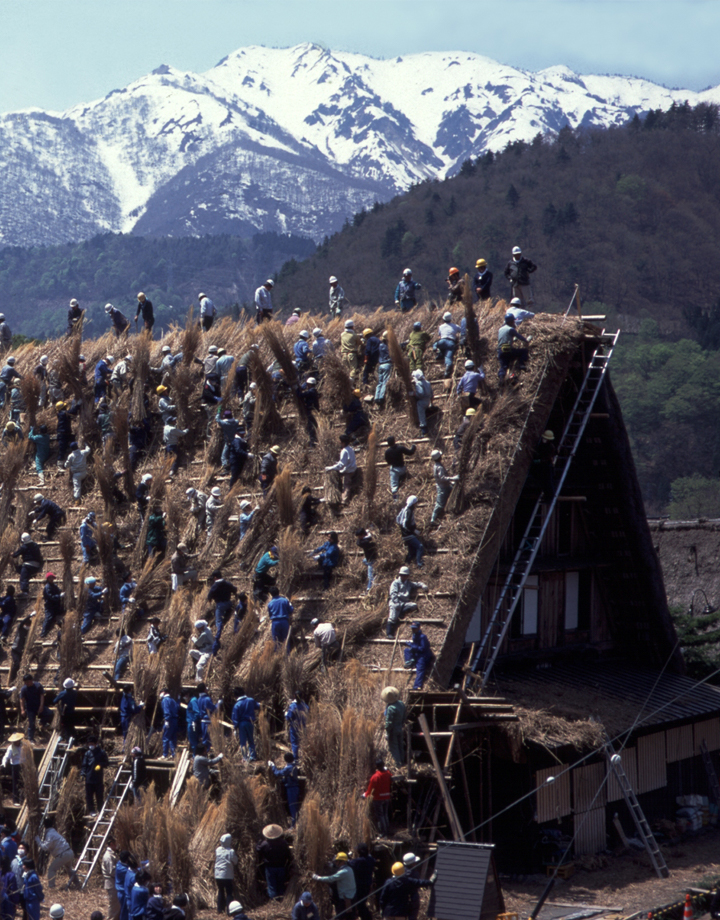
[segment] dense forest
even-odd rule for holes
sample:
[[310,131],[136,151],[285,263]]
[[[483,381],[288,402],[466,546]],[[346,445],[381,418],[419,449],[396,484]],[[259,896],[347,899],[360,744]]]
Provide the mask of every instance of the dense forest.
[[0,250],[0,302],[14,331],[29,336],[54,335],[65,327],[69,299],[75,297],[87,311],[88,333],[105,331],[104,304],[110,301],[127,315],[134,314],[137,304],[136,295],[141,289],[153,302],[159,327],[174,321],[184,322],[190,305],[197,302],[197,293],[205,290],[222,313],[237,312],[243,303],[251,303],[256,287],[289,258],[304,258],[315,250],[314,242],[304,237],[263,233],[246,239],[226,235],[220,236],[169,238],[145,238],[132,235],[106,234],[78,243],[39,248],[10,247]]
[[578,283],[584,311],[607,314],[607,326],[623,330],[612,372],[628,424],[649,515],[720,516],[720,117],[715,106],[674,106],[609,130],[562,130],[554,140],[539,136],[531,143],[513,142],[500,154],[489,153],[464,164],[458,176],[443,182],[429,181],[390,201],[349,217],[343,230],[318,246],[304,238],[262,234],[247,240],[229,236],[162,239],[107,234],[78,244],[37,249],[0,249],[0,299],[14,330],[29,335],[53,335],[64,326],[68,298],[78,296],[93,323],[104,329],[103,304],[108,301],[134,314],[135,294],[142,288],[156,305],[160,324],[183,319],[201,289],[207,290],[222,311],[237,314],[263,279],[276,271],[275,303],[283,316],[296,306],[317,308],[326,302],[328,275],[337,274],[353,306],[392,306],[395,286],[405,266],[410,266],[428,298],[442,300],[449,265],[473,273],[476,258],[484,257],[495,275],[493,294],[507,296],[503,270],[514,244],[539,265],[533,279],[539,309],[563,311]]

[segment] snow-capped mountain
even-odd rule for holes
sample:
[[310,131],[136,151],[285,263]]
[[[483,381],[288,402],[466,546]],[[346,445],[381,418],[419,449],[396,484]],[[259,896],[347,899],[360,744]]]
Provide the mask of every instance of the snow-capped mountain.
[[720,101],[719,87],[699,93],[668,89],[637,78],[577,75],[561,65],[532,74],[471,53],[420,53],[383,61],[306,44],[283,50],[255,46],[237,50],[204,74],[184,73],[163,65],[145,77],[94,102],[56,114],[33,109],[0,116],[0,245],[31,245],[77,240],[105,231],[184,235],[226,232],[245,236],[257,230],[302,233],[318,239],[335,230],[355,211],[401,192],[414,182],[452,175],[466,158],[569,126],[611,126],[652,108],[666,108],[674,101]]

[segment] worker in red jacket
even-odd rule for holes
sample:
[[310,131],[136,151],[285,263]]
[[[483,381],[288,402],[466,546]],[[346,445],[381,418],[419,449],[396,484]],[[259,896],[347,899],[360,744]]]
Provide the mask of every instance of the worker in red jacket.
[[364,798],[371,798],[375,823],[380,833],[386,836],[389,834],[389,807],[391,799],[391,789],[392,775],[386,767],[382,759],[377,759],[376,764],[376,771],[371,777],[366,791],[363,795]]

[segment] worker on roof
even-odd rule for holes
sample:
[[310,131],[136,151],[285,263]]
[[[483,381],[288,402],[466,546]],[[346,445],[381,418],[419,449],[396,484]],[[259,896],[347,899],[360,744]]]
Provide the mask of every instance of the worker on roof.
[[405,762],[405,735],[404,730],[406,715],[406,706],[399,697],[399,691],[394,686],[386,686],[381,693],[381,699],[386,705],[384,713],[384,727],[389,750],[396,765],[401,767]]
[[231,720],[235,730],[238,742],[243,759],[249,762],[257,761],[257,755],[254,740],[254,729],[256,718],[261,706],[254,698],[248,695],[244,687],[239,686],[234,689],[235,702],[232,711]]
[[206,530],[206,506],[208,498],[207,494],[190,486],[186,491],[186,495],[190,503],[190,514],[196,519],[197,525],[197,532],[201,533]]
[[390,489],[394,501],[398,500],[399,489],[408,473],[405,463],[404,456],[413,456],[416,451],[416,445],[407,446],[401,443],[397,443],[395,437],[391,435],[387,439],[387,447],[384,454],[384,458],[389,467]]
[[204,332],[208,332],[212,326],[217,312],[214,303],[203,291],[198,294],[199,308],[199,324]]
[[272,279],[268,279],[256,289],[254,299],[256,311],[256,322],[259,326],[264,320],[271,320],[273,315],[273,307],[271,293],[275,283]]
[[493,273],[488,269],[486,260],[481,258],[476,261],[476,272],[473,279],[473,284],[477,302],[485,302],[491,299],[491,289],[493,278]]
[[450,267],[446,281],[448,288],[448,304],[458,303],[463,301],[465,288],[464,281],[457,267]]
[[[196,668],[196,681],[202,681],[211,657],[214,640],[212,632],[209,628],[208,623],[203,617],[194,622],[195,634],[191,638],[192,648],[189,653],[191,659],[195,662]],[[206,735],[203,731],[203,739]]]
[[244,397],[249,381],[250,372],[249,368],[254,355],[257,355],[259,350],[259,343],[253,343],[247,351],[243,353],[236,363],[235,372],[234,388],[236,394],[241,401]]
[[512,251],[512,255],[503,273],[511,285],[512,297],[519,298],[523,307],[531,307],[535,303],[531,286],[530,275],[537,270],[537,265],[522,255],[522,251],[519,246],[515,246]]
[[361,431],[361,429],[367,428],[369,424],[369,420],[361,401],[361,390],[355,389],[351,398],[347,402],[343,402],[342,409],[346,419],[345,435],[352,436]]
[[362,382],[365,386],[369,386],[370,382],[370,377],[374,374],[379,361],[380,345],[380,340],[370,327],[366,327],[363,331],[362,336],[364,345],[363,370]]
[[410,370],[423,369],[423,359],[425,350],[432,337],[430,333],[422,330],[422,326],[421,322],[415,321],[409,336],[406,347]]
[[80,329],[80,324],[79,322],[83,315],[84,311],[81,309],[77,300],[74,298],[69,301],[67,336],[73,335],[76,331]]
[[[105,801],[103,769],[109,765],[108,755],[99,744],[97,736],[90,736],[88,740],[88,746],[83,757],[80,771],[85,780],[86,808],[88,816],[92,818],[97,816],[98,812],[102,810]],[[124,694],[129,693],[129,688],[125,688]]]
[[57,463],[57,468],[62,471],[70,449],[70,445],[73,441],[72,422],[72,414],[68,409],[68,404],[61,400],[55,403],[56,415],[56,436],[58,452]]
[[318,424],[316,419],[314,413],[320,409],[319,394],[317,388],[317,379],[313,376],[309,376],[299,389],[299,396],[305,408],[307,419],[307,430],[311,445],[314,446],[317,442],[317,430]]
[[410,580],[410,569],[406,566],[401,566],[398,575],[391,584],[389,591],[389,614],[386,627],[387,638],[394,638],[401,619],[407,614],[417,611],[418,607],[417,603],[410,598],[419,590],[427,591],[428,585],[421,582],[414,582]]
[[271,546],[269,550],[263,554],[258,562],[254,572],[253,585],[254,598],[261,601],[265,599],[268,591],[275,583],[272,571],[279,563],[279,551],[277,546]]
[[301,375],[309,370],[312,366],[312,351],[309,343],[310,337],[310,333],[306,330],[301,330],[298,338],[293,347],[296,368]]
[[180,444],[181,438],[189,434],[189,429],[182,429],[177,423],[175,417],[169,416],[166,421],[163,428],[163,440],[165,453],[173,457],[170,473],[171,478],[176,474],[178,469],[180,456]]
[[130,373],[133,360],[132,355],[127,354],[117,362],[113,368],[110,379],[113,393],[116,397],[127,388],[130,382]]
[[152,339],[152,331],[155,320],[152,302],[146,297],[145,293],[141,291],[137,295],[138,304],[134,320],[137,331],[137,322],[139,317],[142,316],[144,329]]
[[412,385],[411,396],[414,396],[417,412],[420,430],[423,435],[427,435],[429,431],[427,423],[427,413],[432,403],[433,397],[433,392],[431,383],[426,379],[423,371],[419,369],[412,371]]
[[368,592],[372,589],[374,582],[374,571],[378,556],[378,548],[373,533],[364,526],[355,530],[356,544],[363,554],[363,563],[366,567],[367,571],[367,584],[366,591]]
[[270,619],[272,637],[277,648],[285,643],[288,638],[290,630],[290,623],[294,610],[294,606],[287,597],[281,594],[277,585],[271,585],[270,590],[271,598],[267,605],[268,614]]
[[409,669],[416,668],[416,677],[412,688],[418,690],[422,688],[435,662],[435,656],[431,649],[427,636],[423,633],[419,622],[413,622],[411,626],[412,638],[405,643],[404,656],[404,668]]
[[325,467],[325,472],[337,472],[341,479],[342,485],[342,492],[341,501],[345,503],[349,502],[351,495],[353,481],[357,470],[357,463],[355,451],[351,445],[351,437],[347,434],[342,434],[339,439],[342,446],[339,459],[335,464]]
[[444,515],[446,506],[453,487],[459,480],[459,476],[449,476],[442,462],[443,452],[438,449],[434,449],[431,454],[431,459],[433,463],[433,475],[436,487],[436,498],[430,522],[430,527],[435,528],[439,526],[440,522]]
[[174,757],[177,746],[178,730],[180,707],[178,702],[171,695],[169,689],[165,688],[161,692],[160,696],[163,719],[162,750],[162,759],[170,758]]
[[[515,316],[511,313],[506,313],[504,325],[500,329],[498,333],[498,360],[499,364],[498,375],[499,380],[503,382],[511,365],[517,362],[518,371],[524,369],[529,356],[528,348],[517,348],[514,342],[519,341],[528,347],[529,341],[515,329]],[[511,372],[509,379],[514,380],[516,376],[515,372]]]
[[532,319],[535,315],[535,313],[524,308],[521,299],[518,297],[514,297],[511,301],[506,313],[514,315],[516,322],[516,326],[518,326],[524,321]]
[[292,326],[299,323],[302,311],[300,307],[295,307],[290,316],[286,320],[284,325],[287,327]]
[[485,375],[482,367],[478,368],[472,360],[469,359],[465,361],[464,368],[465,371],[456,388],[456,395],[460,397],[460,403],[463,408],[471,406],[475,408],[480,404],[480,400],[477,394],[479,389],[484,385]]
[[412,272],[410,268],[406,268],[403,272],[402,277],[395,290],[395,304],[399,307],[401,312],[405,313],[417,306],[417,291],[421,290],[422,286],[419,282],[414,281],[412,277]]
[[96,524],[95,512],[91,511],[84,517],[79,529],[79,535],[84,565],[95,565],[98,561],[98,546],[95,538],[94,531]]
[[259,479],[264,498],[272,486],[278,473],[278,458],[282,449],[277,445],[273,445],[266,454],[264,454],[261,460]]
[[215,522],[224,504],[221,489],[217,486],[212,488],[206,503],[206,518],[207,538],[209,539],[213,532]]
[[235,361],[234,356],[229,354],[223,347],[218,347],[218,358],[216,364],[216,371],[219,375],[221,392],[225,392],[226,384],[232,367]]
[[272,761],[268,761],[268,765],[274,776],[282,782],[284,789],[292,827],[295,827],[296,822],[300,807],[300,788],[298,766],[292,753],[286,752],[283,757],[285,765],[280,769]]
[[315,647],[321,650],[322,656],[322,669],[326,670],[328,662],[339,653],[341,647],[334,626],[329,622],[321,622],[318,618],[314,618],[311,622],[312,636]]
[[93,575],[85,578],[86,596],[85,608],[80,631],[83,636],[89,631],[93,623],[96,618],[104,618],[104,602],[105,596],[109,593],[107,588],[102,586]]
[[42,552],[39,546],[31,537],[30,533],[24,532],[21,536],[21,542],[20,547],[11,554],[11,558],[16,558],[21,557],[21,561],[19,568],[19,585],[21,594],[26,596],[29,592],[29,583],[30,579],[35,577],[43,566],[43,557]]
[[367,789],[363,794],[363,798],[371,800],[374,821],[379,832],[385,837],[389,837],[389,808],[392,796],[391,787],[392,775],[386,767],[382,758],[378,758],[375,762],[376,769],[370,778]]
[[46,424],[40,424],[36,431],[35,427],[31,427],[28,436],[28,440],[34,444],[35,450],[35,467],[40,486],[45,486],[45,475],[44,468],[50,455],[50,437]]
[[326,541],[314,551],[313,557],[320,567],[323,573],[324,588],[327,590],[330,586],[331,577],[334,570],[338,565],[340,561],[340,551],[337,532],[331,531]]
[[414,560],[419,569],[423,566],[422,560],[425,549],[423,544],[417,535],[417,525],[415,519],[415,510],[418,500],[417,496],[410,494],[396,518],[396,522],[399,526],[403,542],[406,548],[406,565]]
[[242,426],[236,433],[230,445],[229,458],[229,466],[230,478],[229,487],[231,490],[242,474],[247,460],[253,458],[254,454],[249,451],[249,442],[244,438],[245,430]]
[[225,624],[233,610],[233,596],[237,595],[237,588],[227,579],[223,578],[221,570],[216,570],[211,575],[212,583],[207,595],[207,600],[215,605],[215,644],[218,645]]
[[105,307],[105,312],[111,322],[113,331],[116,337],[119,338],[126,333],[130,326],[130,320],[119,310],[109,303]]
[[350,319],[345,321],[344,330],[340,338],[340,350],[342,359],[348,367],[351,377],[355,378],[360,366],[360,355],[363,349],[361,338],[356,334],[353,320]]
[[343,308],[347,302],[343,288],[340,285],[338,279],[335,275],[331,275],[329,279],[329,312],[331,318],[338,317],[341,315]]
[[452,376],[453,361],[460,341],[461,329],[453,320],[452,313],[446,311],[443,315],[443,321],[438,328],[437,335],[437,340],[433,345],[433,349],[436,353],[438,360],[442,360],[444,364],[444,378]]
[[324,335],[322,329],[318,327],[313,328],[313,342],[312,349],[314,358],[317,362],[324,357],[327,350],[332,348],[332,345]]
[[198,555],[189,553],[187,545],[183,542],[177,544],[176,549],[171,558],[171,578],[172,590],[176,591],[188,581],[197,581],[198,571],[190,566],[190,560]]
[[393,366],[388,344],[388,334],[385,330],[380,337],[378,356],[377,377],[377,384],[374,396],[375,403],[379,408],[384,408],[385,398],[387,386]]
[[464,415],[460,424],[455,431],[453,438],[453,446],[455,454],[453,461],[453,468],[456,466],[466,433],[471,424],[473,417],[477,414],[477,409],[471,407],[466,409]]
[[309,708],[304,698],[299,691],[296,691],[295,696],[285,713],[285,718],[288,728],[289,741],[294,758],[298,761],[299,755],[299,750],[302,732],[305,728],[307,716]]

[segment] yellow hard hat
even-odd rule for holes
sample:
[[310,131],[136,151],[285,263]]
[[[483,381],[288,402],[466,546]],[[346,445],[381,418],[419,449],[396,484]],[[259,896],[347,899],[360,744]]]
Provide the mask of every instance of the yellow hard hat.
[[398,861],[392,865],[391,871],[393,876],[398,877],[405,875],[405,868],[403,863]]
[[357,389],[356,389],[352,392],[354,392],[354,395],[359,397],[361,394],[361,390]]
[[345,852],[340,852],[336,854],[335,859],[337,861],[348,861],[348,856]]
[[371,336],[373,334],[373,330],[368,327],[364,329],[362,333],[363,337]]
[[60,401],[55,404],[55,408],[58,409],[67,409],[67,405],[65,401]]
[[466,417],[470,417],[475,415],[476,413],[476,409],[471,407],[466,410],[465,415]]
[[476,262],[476,268],[485,268],[487,265],[486,260],[482,259],[478,259]]
[[168,392],[168,388],[163,385],[159,385],[156,389],[156,394],[161,395],[167,392]]

